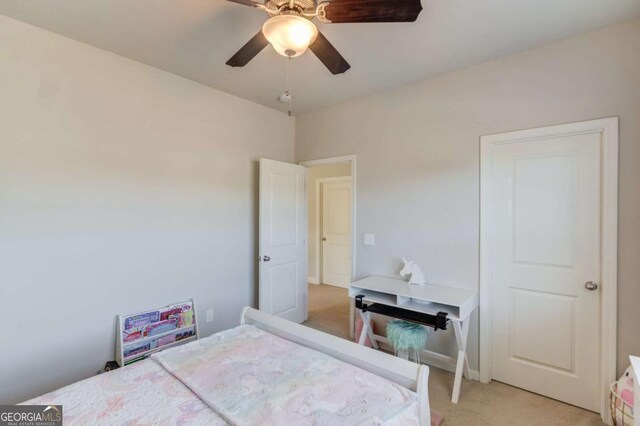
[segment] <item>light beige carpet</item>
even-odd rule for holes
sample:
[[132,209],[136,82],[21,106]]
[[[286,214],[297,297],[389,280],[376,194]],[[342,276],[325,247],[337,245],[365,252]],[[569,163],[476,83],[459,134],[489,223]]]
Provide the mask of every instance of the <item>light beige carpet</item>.
[[326,285],[319,285],[309,284],[308,297],[308,320],[303,324],[310,327],[342,338],[349,339],[349,322],[350,310],[349,299],[347,295],[347,289],[343,288]]
[[[479,426],[510,425],[538,426],[573,425],[581,426],[592,425],[602,425],[599,415],[567,404],[494,381],[487,385],[474,381],[463,380],[461,399],[458,404],[451,403],[450,399],[453,380],[453,374],[436,368],[431,368],[429,388],[431,408],[443,414],[445,419],[443,425]],[[324,285],[309,284],[309,317],[305,325],[349,340],[349,317],[350,307],[346,289]]]

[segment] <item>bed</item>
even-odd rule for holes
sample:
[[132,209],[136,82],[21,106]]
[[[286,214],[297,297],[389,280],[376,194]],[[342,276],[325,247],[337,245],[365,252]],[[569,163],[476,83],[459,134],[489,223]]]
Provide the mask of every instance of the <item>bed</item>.
[[430,425],[432,421],[428,396],[428,367],[406,361],[247,307],[243,310],[240,326],[187,344],[156,353],[149,359],[68,386],[25,402],[25,404],[62,405],[65,424],[137,424],[242,425],[261,424],[332,425],[345,424]]

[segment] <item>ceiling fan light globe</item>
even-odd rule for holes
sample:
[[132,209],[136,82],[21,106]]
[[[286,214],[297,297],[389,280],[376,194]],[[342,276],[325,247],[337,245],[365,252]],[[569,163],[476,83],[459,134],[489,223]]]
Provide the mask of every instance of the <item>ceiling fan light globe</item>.
[[264,36],[278,53],[287,57],[296,57],[302,55],[315,40],[318,34],[316,26],[309,20],[299,16],[291,15],[280,15],[271,18],[265,22],[262,29]]

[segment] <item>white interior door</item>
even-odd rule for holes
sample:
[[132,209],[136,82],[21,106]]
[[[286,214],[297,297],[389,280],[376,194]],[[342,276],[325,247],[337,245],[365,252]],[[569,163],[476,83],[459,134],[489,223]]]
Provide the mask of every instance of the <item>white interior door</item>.
[[491,373],[493,379],[595,411],[600,411],[600,289],[595,287],[600,282],[601,214],[601,133],[580,134],[572,135],[508,141],[492,146],[489,165],[489,227],[491,306]]
[[351,281],[351,219],[352,191],[351,180],[347,178],[340,181],[326,182],[322,184],[322,272],[322,283],[337,286],[348,287]]
[[306,219],[305,169],[301,166],[261,158],[260,163],[259,228],[259,309],[266,312],[300,323],[307,319],[307,253],[305,237]]

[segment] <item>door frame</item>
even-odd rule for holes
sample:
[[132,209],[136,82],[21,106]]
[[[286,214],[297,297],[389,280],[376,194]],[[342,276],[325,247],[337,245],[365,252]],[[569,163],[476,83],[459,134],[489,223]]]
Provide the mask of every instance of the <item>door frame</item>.
[[[356,276],[356,211],[357,186],[356,181],[356,154],[310,160],[300,161],[298,164],[305,167],[305,170],[310,167],[344,164],[350,164],[351,174],[351,188],[352,192],[351,207],[351,280],[354,281]],[[316,209],[317,207],[317,200],[318,194],[316,191]],[[316,214],[316,226],[319,217]],[[305,239],[308,243],[308,234]],[[318,226],[315,232],[319,232]],[[308,232],[308,225],[305,231]],[[318,270],[318,280],[320,275]],[[318,256],[318,250],[315,255]],[[317,256],[316,261],[318,261]]]
[[[350,221],[352,227],[354,226],[352,209],[353,205],[353,184],[351,176],[342,176],[336,177],[320,178],[316,179],[315,208],[316,242],[315,246],[316,252],[316,260],[317,278],[317,283],[321,285],[323,276],[322,269],[324,261],[320,262],[321,253],[323,254],[322,258],[324,259],[324,253],[322,253],[322,244],[320,232],[320,225],[322,221],[320,219],[320,212],[323,207],[320,203],[322,184],[337,182],[350,182],[351,192]],[[353,230],[351,230],[351,246],[354,246],[353,235]],[[352,277],[351,278],[353,281],[353,269],[351,268]],[[350,266],[354,258],[350,259]]]
[[479,373],[481,382],[488,384],[491,380],[491,282],[490,221],[489,212],[491,200],[490,196],[491,148],[495,145],[517,142],[541,140],[553,137],[597,133],[602,135],[601,159],[602,207],[601,232],[601,273],[600,364],[600,387],[602,392],[600,410],[602,420],[606,423],[610,422],[608,402],[609,386],[617,377],[616,371],[617,343],[617,228],[618,206],[618,117],[600,119],[490,135],[480,136],[480,229],[479,320],[480,324],[479,343],[480,352]]

